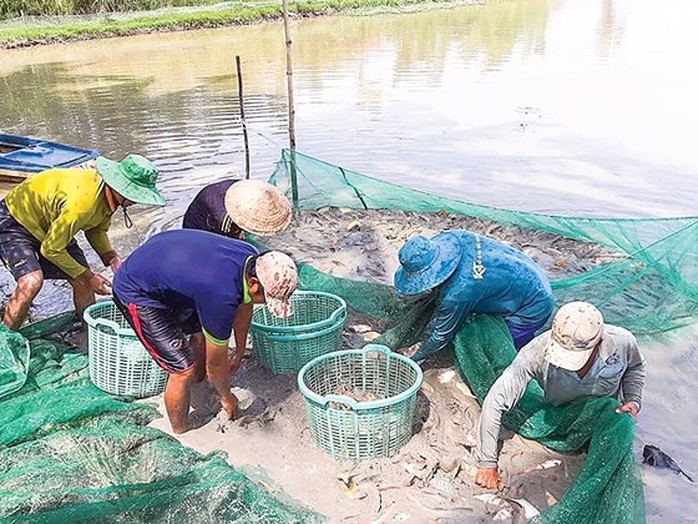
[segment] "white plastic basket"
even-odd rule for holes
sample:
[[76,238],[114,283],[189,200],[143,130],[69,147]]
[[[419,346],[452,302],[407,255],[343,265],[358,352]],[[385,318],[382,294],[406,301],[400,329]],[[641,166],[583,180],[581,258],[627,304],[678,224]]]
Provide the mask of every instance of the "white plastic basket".
[[89,376],[94,385],[106,392],[114,395],[139,398],[154,396],[163,392],[167,381],[167,373],[161,369],[143,346],[121,313],[112,301],[103,301],[90,306],[84,311],[84,318],[88,326]]

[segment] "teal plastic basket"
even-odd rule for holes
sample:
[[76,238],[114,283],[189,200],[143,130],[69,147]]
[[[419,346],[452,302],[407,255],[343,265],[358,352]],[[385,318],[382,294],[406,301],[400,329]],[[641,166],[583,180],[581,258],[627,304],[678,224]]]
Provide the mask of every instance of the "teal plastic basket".
[[264,305],[255,308],[250,328],[254,356],[266,369],[276,374],[297,372],[308,362],[316,357],[337,350],[341,342],[341,332],[347,318],[347,305],[341,297],[329,293],[310,291],[296,291],[291,297],[292,315],[284,319],[275,318]]
[[[358,461],[393,456],[411,438],[416,404],[416,396],[423,379],[422,371],[416,363],[382,345],[369,344],[360,350],[337,351],[316,358],[302,368],[298,377],[299,388],[305,400],[312,436],[318,446],[333,457]],[[358,400],[354,396],[368,398]],[[345,393],[356,393],[350,396]]]
[[106,392],[114,395],[138,398],[150,397],[164,392],[167,380],[167,373],[161,369],[143,346],[121,313],[112,301],[103,301],[90,306],[84,311],[84,319],[88,326],[88,362],[90,379],[94,385]]

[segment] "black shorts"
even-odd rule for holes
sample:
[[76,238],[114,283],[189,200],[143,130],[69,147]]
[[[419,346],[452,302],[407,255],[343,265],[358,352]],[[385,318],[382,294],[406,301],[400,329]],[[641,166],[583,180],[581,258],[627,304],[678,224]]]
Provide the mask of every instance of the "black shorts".
[[160,367],[169,373],[179,373],[189,370],[196,362],[196,355],[189,343],[188,336],[202,330],[198,317],[195,311],[190,310],[183,312],[170,309],[163,309],[146,306],[142,306],[131,303],[126,305],[114,295],[114,302],[136,334],[141,342]]
[[[25,275],[36,270],[41,270],[45,279],[70,279],[67,274],[40,254],[41,242],[36,238],[12,216],[3,199],[0,203],[0,259],[16,280]],[[84,253],[73,238],[65,249],[77,262],[85,267],[89,267]]]

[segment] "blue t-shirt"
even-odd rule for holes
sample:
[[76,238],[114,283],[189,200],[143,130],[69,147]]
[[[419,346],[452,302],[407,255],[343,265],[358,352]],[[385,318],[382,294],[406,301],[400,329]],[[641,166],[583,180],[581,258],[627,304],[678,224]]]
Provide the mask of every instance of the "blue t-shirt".
[[242,230],[235,224],[227,213],[225,206],[225,196],[228,189],[239,180],[229,179],[208,185],[199,192],[188,207],[183,218],[183,229],[197,229],[219,234],[233,238],[238,238]]
[[245,242],[197,230],[171,230],[154,235],[132,253],[118,269],[113,280],[113,291],[122,303],[186,312],[195,310],[207,338],[216,344],[224,345],[231,336],[232,326],[238,306],[243,302],[244,290],[244,266],[248,257],[260,254],[255,247]]

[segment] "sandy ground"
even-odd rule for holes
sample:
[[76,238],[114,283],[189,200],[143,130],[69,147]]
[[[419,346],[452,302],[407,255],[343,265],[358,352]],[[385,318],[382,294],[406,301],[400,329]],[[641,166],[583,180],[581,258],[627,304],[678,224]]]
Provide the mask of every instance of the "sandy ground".
[[[584,459],[584,454],[558,454],[509,432],[504,435],[501,465],[505,487],[498,497],[473,485],[475,467],[472,455],[479,407],[469,390],[452,367],[447,353],[432,358],[424,365],[424,382],[419,392],[413,437],[394,457],[359,463],[334,459],[314,445],[303,400],[293,375],[274,375],[257,363],[250,348],[231,384],[242,404],[234,422],[223,419],[213,390],[206,382],[195,386],[192,397],[192,430],[175,438],[202,453],[219,450],[227,451],[230,463],[280,497],[288,497],[327,516],[331,522],[367,523],[372,522],[524,522],[527,513],[545,508],[563,495]],[[416,233],[430,235],[447,228],[466,228],[490,235],[525,250],[544,267],[551,279],[573,274],[618,257],[593,245],[573,242],[538,232],[445,215],[417,215],[399,212],[381,213],[328,209],[296,216],[290,229],[270,244],[335,275],[379,282],[389,282],[397,262],[397,251],[405,240]],[[38,317],[69,308],[69,290],[61,285],[46,288],[32,310]],[[343,335],[343,347],[362,347],[368,332],[380,331],[381,327],[351,313]],[[676,482],[678,478],[662,471],[649,474],[655,489],[666,489],[665,481]],[[170,433],[161,395],[143,402],[156,402],[163,416],[151,425]],[[0,285],[6,293],[13,285],[3,270]],[[649,516],[667,516],[663,507],[650,507]],[[650,397],[648,410],[657,404]]]
[[[523,522],[534,508],[543,509],[561,497],[583,460],[583,454],[561,455],[507,431],[500,462],[505,486],[500,499],[474,485],[475,462],[472,456],[479,406],[450,363],[452,355],[441,355],[425,364],[425,380],[419,393],[413,438],[394,457],[356,464],[334,459],[317,448],[311,436],[304,400],[297,388],[295,375],[274,376],[258,364],[250,352],[233,380],[234,391],[242,401],[237,420],[228,423],[221,419],[215,396],[209,385],[197,386],[192,417],[197,428],[177,438],[185,444],[203,452],[221,449],[228,451],[231,464],[329,517],[332,522],[513,522]],[[289,230],[269,240],[269,246],[291,253],[297,260],[307,262],[328,273],[360,280],[389,283],[397,264],[397,251],[404,241],[416,234],[433,235],[444,229],[465,228],[495,237],[527,252],[544,267],[552,279],[577,273],[618,257],[596,246],[565,240],[553,235],[445,214],[423,215],[400,212],[364,212],[327,208],[316,212],[298,214]],[[343,347],[360,348],[380,327],[352,314],[345,328]],[[155,422],[154,426],[170,431],[166,418]]]

